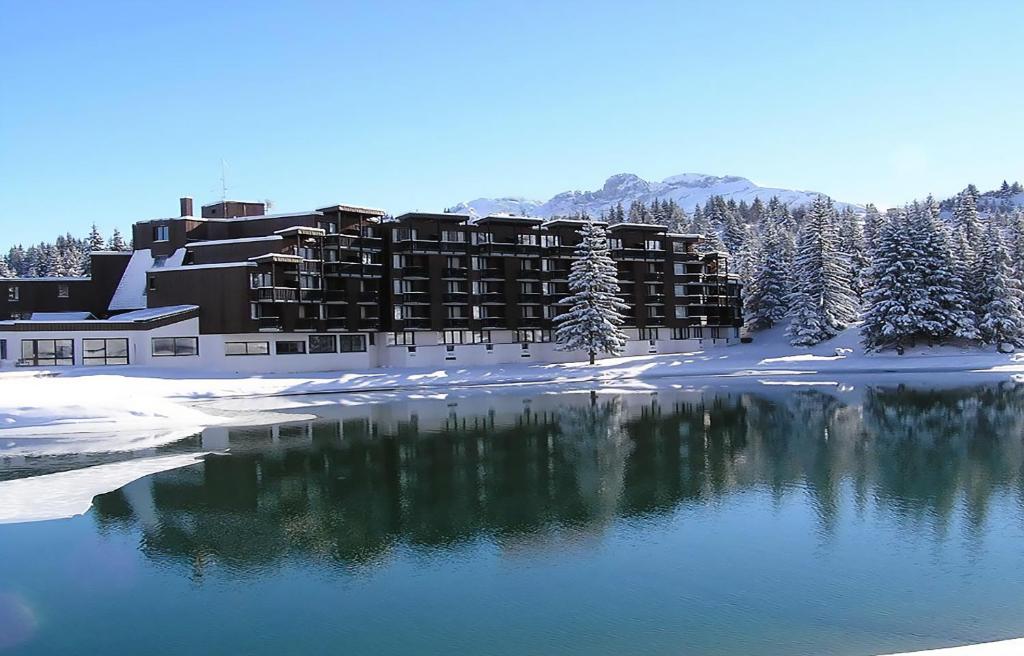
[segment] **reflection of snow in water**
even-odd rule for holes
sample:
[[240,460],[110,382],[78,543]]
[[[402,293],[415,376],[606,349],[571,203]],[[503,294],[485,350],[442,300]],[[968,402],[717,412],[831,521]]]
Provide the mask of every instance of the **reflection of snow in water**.
[[0,651],[11,649],[28,641],[34,634],[38,626],[38,621],[33,611],[25,600],[15,594],[0,592]]

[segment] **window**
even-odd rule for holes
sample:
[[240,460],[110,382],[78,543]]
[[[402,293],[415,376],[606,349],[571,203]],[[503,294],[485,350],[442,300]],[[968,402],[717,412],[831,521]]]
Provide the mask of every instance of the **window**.
[[8,287],[8,301],[18,301],[20,297],[20,290],[18,286],[13,285]]
[[684,306],[675,306],[674,311],[674,315],[676,319],[682,319],[687,317],[687,308]]
[[264,341],[260,342],[252,341],[254,342],[225,342],[225,355],[230,356],[259,355],[269,355],[269,342]]
[[645,250],[653,250],[655,251],[662,250],[662,242],[659,240],[645,240],[644,244]]
[[493,234],[488,232],[478,232],[473,233],[473,237],[472,244],[485,244],[493,242]]
[[446,230],[442,232],[442,242],[455,243],[465,243],[466,239],[466,235],[464,231],[458,231]]
[[198,356],[198,337],[154,337],[151,344],[152,350],[152,355],[157,357],[174,356]]
[[674,271],[674,275],[681,276],[686,274],[685,264],[683,263],[677,262],[673,264]]
[[393,232],[395,241],[408,241],[417,239],[417,233],[416,229],[408,228],[395,228]]
[[623,247],[623,242],[621,238],[609,238],[608,240],[609,248],[613,250],[622,249]]
[[69,286],[66,284],[59,284],[57,287],[57,298],[69,298]]
[[538,242],[537,235],[533,234],[517,234],[517,244],[521,245],[536,246]]
[[310,335],[308,340],[309,346],[309,353],[316,354],[337,353],[337,336],[333,335]]
[[463,331],[454,331],[450,330],[448,331],[443,331],[442,336],[442,343],[448,345],[460,344],[463,343]]
[[415,344],[415,332],[406,331],[404,332],[395,332],[390,334],[388,341],[389,345],[397,345],[402,346]]
[[448,256],[446,260],[446,267],[450,269],[459,269],[464,267],[464,262],[463,258],[456,256]]
[[89,366],[98,365],[129,365],[128,344],[128,338],[112,338],[110,339],[83,339],[83,365]]
[[23,366],[70,366],[74,364],[74,345],[73,340],[68,339],[22,340],[22,357],[19,363]]
[[518,330],[516,333],[516,341],[525,345],[531,342],[548,342],[552,341],[552,333],[548,330]]
[[485,348],[486,352],[493,352],[494,348],[494,345],[490,343],[486,343]]
[[7,355],[7,343],[6,339],[0,339],[0,360],[6,360],[8,356]]
[[264,287],[273,287],[272,273],[270,272],[251,273],[250,287],[254,289]]
[[306,342],[302,341],[276,341],[275,344],[276,355],[297,354],[302,354],[306,353]]
[[341,353],[364,352],[367,350],[365,335],[339,335],[339,349]]
[[560,236],[556,235],[543,235],[541,238],[541,242],[543,247],[555,247],[560,246]]
[[337,233],[337,227],[336,223],[327,221],[317,221],[317,227],[324,230],[328,234],[333,234]]
[[299,275],[299,285],[301,289],[309,289],[316,290],[321,288],[321,280],[319,276],[311,275],[304,275]]
[[169,241],[169,225],[159,225],[154,227],[152,233],[153,241]]
[[156,276],[150,275],[148,278],[148,291],[154,291],[157,289]]
[[657,328],[640,328],[639,331],[639,340],[655,340],[659,339],[659,333]]

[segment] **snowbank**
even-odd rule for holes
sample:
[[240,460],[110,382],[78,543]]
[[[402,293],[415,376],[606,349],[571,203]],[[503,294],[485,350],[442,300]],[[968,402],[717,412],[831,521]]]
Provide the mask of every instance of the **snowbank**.
[[137,479],[159,472],[194,464],[205,454],[189,454],[132,460],[58,473],[0,482],[0,524],[19,522],[39,521],[71,517],[85,513],[90,507],[95,496],[121,487]]
[[898,654],[890,654],[886,656],[1018,656],[1024,653],[1024,638],[1010,640],[977,644],[964,646]]

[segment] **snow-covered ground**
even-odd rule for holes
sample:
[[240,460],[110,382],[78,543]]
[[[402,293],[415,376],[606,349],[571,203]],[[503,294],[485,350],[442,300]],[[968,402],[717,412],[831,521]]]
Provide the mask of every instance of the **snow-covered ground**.
[[885,655],[888,656],[1019,656],[1024,653],[1024,638],[956,647],[899,654]]
[[[864,354],[856,329],[848,330],[828,342],[805,350],[787,345],[780,329],[758,334],[752,344],[708,348],[687,353],[611,358],[590,365],[584,362],[556,364],[513,364],[482,367],[410,368],[241,377],[231,372],[165,370],[134,367],[55,370],[51,372],[22,370],[0,373],[0,453],[51,453],[57,450],[114,450],[119,439],[126,450],[168,442],[211,425],[223,423],[266,423],[266,417],[239,417],[237,408],[229,412],[218,411],[216,400],[304,394],[433,389],[501,385],[603,383],[636,379],[695,376],[778,378],[822,374],[952,372],[1024,373],[1024,354],[1004,354],[972,347],[918,347],[901,356],[892,353]],[[88,435],[107,436],[92,446]]]

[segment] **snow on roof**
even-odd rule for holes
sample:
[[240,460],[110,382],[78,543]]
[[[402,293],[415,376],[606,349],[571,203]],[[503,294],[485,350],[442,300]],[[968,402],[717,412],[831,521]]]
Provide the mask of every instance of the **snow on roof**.
[[318,235],[322,236],[326,234],[325,230],[321,228],[317,228],[302,226],[292,226],[277,230],[273,233],[276,235],[281,235],[293,233],[303,234]]
[[261,262],[267,260],[285,262],[301,262],[303,258],[301,256],[282,253],[270,253],[248,258],[252,262]]
[[215,263],[205,264],[183,265],[156,267],[149,269],[150,272],[155,271],[182,271],[207,269],[230,268],[256,266],[249,261],[237,261],[235,262]]
[[201,205],[202,208],[210,207],[227,203],[234,203],[256,205],[265,205],[265,202],[261,201],[243,200],[239,200],[226,199],[220,200],[214,202]]
[[663,232],[667,231],[667,227],[661,225],[637,223],[631,223],[622,222],[614,224],[608,226],[608,230],[635,229]]
[[177,305],[161,307],[140,309],[112,316],[106,321],[121,322],[137,322],[153,320],[168,317],[199,309],[198,305]]
[[216,240],[200,241],[192,242],[185,245],[189,248],[197,247],[214,246],[226,244],[234,244],[239,243],[281,240],[282,236],[276,235],[253,237]]
[[407,212],[395,218],[395,221],[398,222],[409,219],[421,218],[422,219],[445,220],[456,222],[467,222],[474,216],[467,213],[445,213],[427,212],[414,211]]
[[185,248],[180,248],[158,264],[158,259],[154,258],[150,249],[135,250],[114,293],[108,309],[112,311],[141,309],[146,307],[146,273],[155,267],[159,268],[161,264],[167,267],[180,266],[184,258]]
[[87,311],[68,311],[66,312],[33,312],[30,317],[29,321],[63,322],[83,320],[95,318],[93,314]]
[[75,282],[90,281],[92,277],[88,276],[65,277],[53,276],[47,277],[26,277],[0,278],[0,280],[15,282],[34,282],[38,281],[61,282]]
[[324,207],[317,210],[318,212],[335,211],[351,212],[355,213],[372,214],[378,216],[382,216],[387,213],[381,209],[353,205],[339,204]]
[[703,238],[703,235],[695,233],[666,233],[666,237],[681,238],[699,239]]
[[132,251],[120,251],[104,250],[94,250],[90,251],[90,255],[119,255],[130,256],[132,253]]
[[492,214],[486,216],[477,218],[472,220],[473,225],[480,225],[493,222],[520,222],[538,225],[543,224],[545,220],[537,217],[517,216],[506,214]]
[[607,222],[601,221],[591,221],[579,219],[568,219],[560,218],[558,219],[552,219],[545,221],[542,225],[542,227],[562,225],[575,226],[584,225],[588,223],[592,223],[599,226],[608,226]]

